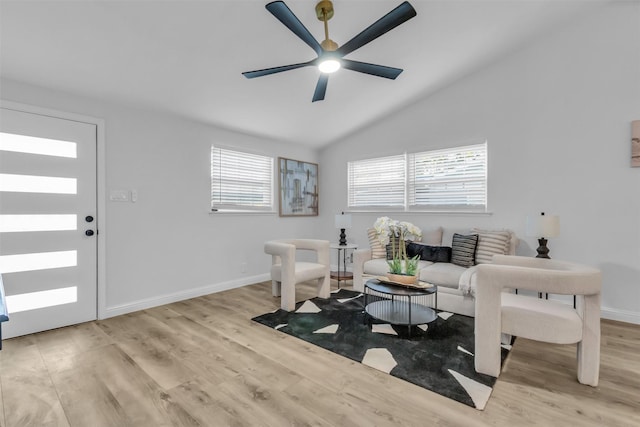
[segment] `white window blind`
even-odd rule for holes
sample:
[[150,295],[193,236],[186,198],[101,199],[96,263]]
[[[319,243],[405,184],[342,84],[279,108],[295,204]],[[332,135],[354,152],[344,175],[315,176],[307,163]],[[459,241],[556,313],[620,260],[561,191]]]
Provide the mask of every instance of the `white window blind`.
[[212,210],[268,211],[273,211],[273,191],[274,161],[272,157],[265,156],[215,147],[211,147],[211,204]]
[[405,154],[393,156],[348,162],[348,207],[354,209],[363,208],[372,209],[376,208],[391,209],[403,209],[405,205],[406,173],[406,165]]
[[486,212],[487,206],[487,142],[479,144],[440,150],[429,151],[348,162],[348,207],[354,210],[380,210],[479,212]]
[[409,209],[419,209],[455,211],[486,211],[487,197],[487,147],[486,142],[481,144],[426,152],[408,154],[408,199]]

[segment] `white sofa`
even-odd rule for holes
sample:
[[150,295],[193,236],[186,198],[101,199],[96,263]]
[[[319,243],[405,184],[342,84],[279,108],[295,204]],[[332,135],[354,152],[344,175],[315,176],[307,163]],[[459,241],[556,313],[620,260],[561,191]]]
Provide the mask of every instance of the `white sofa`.
[[[475,316],[475,301],[473,296],[472,279],[476,267],[463,267],[452,263],[423,261],[419,260],[419,280],[432,283],[438,286],[438,309],[470,316]],[[465,235],[478,234],[480,239],[479,246],[483,240],[483,236],[492,233],[508,234],[508,239],[503,254],[515,255],[519,238],[510,230],[452,229],[444,229],[440,227],[423,229],[423,235],[420,243],[432,246],[452,246],[453,235],[456,233]],[[369,248],[354,250],[353,277],[353,285],[355,290],[364,291],[364,285],[367,280],[380,276],[385,276],[389,270],[386,258],[372,258],[372,250]],[[490,262],[491,256],[487,253],[488,257],[483,262]]]

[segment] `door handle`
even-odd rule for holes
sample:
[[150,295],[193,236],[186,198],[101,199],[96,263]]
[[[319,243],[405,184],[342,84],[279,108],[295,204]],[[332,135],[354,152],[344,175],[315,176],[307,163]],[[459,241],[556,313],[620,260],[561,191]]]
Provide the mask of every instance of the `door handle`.
[[85,217],[85,221],[88,223],[94,222],[92,221],[94,220],[93,216],[89,215]]
[[92,236],[94,235],[94,231],[92,230],[86,230],[85,233],[86,236]]

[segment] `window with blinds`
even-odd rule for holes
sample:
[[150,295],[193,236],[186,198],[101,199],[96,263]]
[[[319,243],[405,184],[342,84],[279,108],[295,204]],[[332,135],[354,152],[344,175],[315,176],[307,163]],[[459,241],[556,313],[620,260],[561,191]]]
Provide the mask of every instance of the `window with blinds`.
[[408,209],[416,208],[430,210],[461,211],[485,211],[487,196],[487,152],[485,143],[481,144],[426,152],[408,154]]
[[454,211],[485,212],[487,205],[487,143],[441,150],[429,151],[348,162],[348,200],[349,208],[355,210],[372,210],[377,209],[415,211]]
[[274,167],[274,159],[271,157],[232,150],[212,146],[211,151],[211,205],[212,211],[262,211],[270,212],[274,211],[273,197]]
[[391,209],[403,209],[405,205],[406,167],[405,154],[385,157],[348,162],[348,207],[355,209],[361,208],[372,209],[378,208]]

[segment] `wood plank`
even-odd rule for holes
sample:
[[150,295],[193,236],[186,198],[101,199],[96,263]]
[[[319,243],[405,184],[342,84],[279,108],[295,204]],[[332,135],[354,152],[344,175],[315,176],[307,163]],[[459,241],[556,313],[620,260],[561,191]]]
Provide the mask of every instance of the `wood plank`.
[[3,391],[3,402],[5,413],[6,426],[65,426],[69,425],[53,383],[35,341],[31,335],[24,338],[9,339],[4,342],[0,360],[0,380]]
[[241,417],[233,411],[234,404],[229,405],[221,402],[220,399],[223,394],[215,385],[208,382],[206,378],[201,378],[182,384],[170,390],[169,392],[176,402],[188,412],[200,425],[205,426],[216,425],[233,427],[238,426],[244,426]]
[[89,322],[81,324],[53,330],[32,335],[44,360],[50,370],[59,370],[72,367],[72,366],[65,367],[64,364],[69,363],[73,363],[75,356],[94,349],[113,344],[113,340],[101,330],[95,322]]
[[310,402],[305,402],[293,400],[284,393],[265,384],[248,375],[242,375],[231,381],[220,384],[219,388],[222,393],[221,401],[225,403],[227,408],[232,407],[241,407],[241,412],[234,408],[234,415],[240,415],[246,425],[258,425],[281,426],[287,425],[304,426],[331,426],[322,416],[318,416],[309,411],[308,407]]
[[[171,396],[163,389],[130,357],[117,344],[85,353],[79,369],[55,373],[53,377],[61,393],[67,411],[76,426],[93,425],[85,421],[92,416],[91,408],[100,408],[107,416],[100,421],[102,425],[165,426],[178,425],[200,425],[182,407],[174,402]],[[109,420],[119,420],[123,418],[127,420],[121,424],[109,424]],[[93,398],[86,398],[88,392]],[[83,374],[77,379],[77,373]],[[77,404],[78,400],[84,403]]]
[[196,377],[196,373],[188,368],[171,350],[177,348],[180,344],[175,341],[172,330],[166,325],[144,312],[138,312],[133,315],[121,316],[102,321],[98,324],[112,339],[117,340],[119,347],[143,370],[158,384],[165,389],[169,389]]

